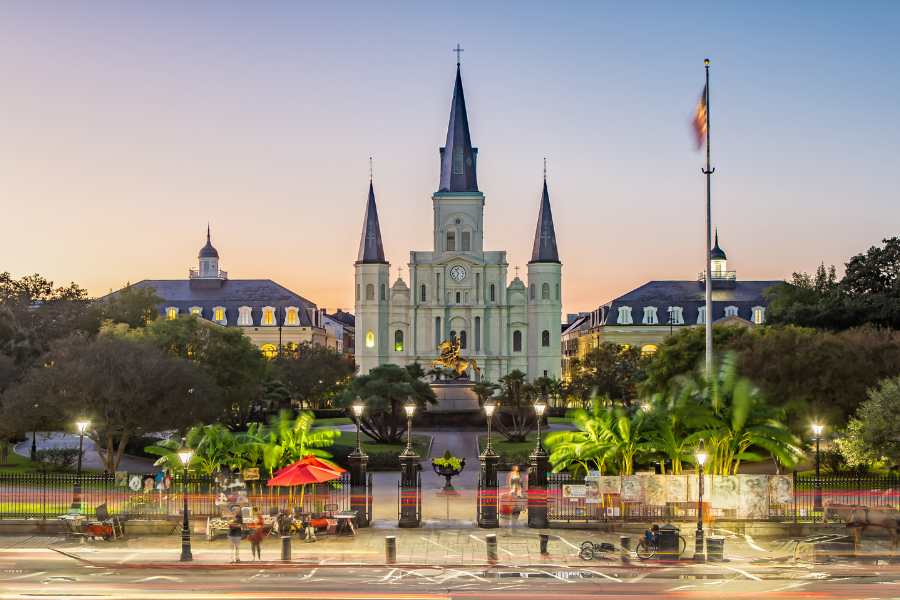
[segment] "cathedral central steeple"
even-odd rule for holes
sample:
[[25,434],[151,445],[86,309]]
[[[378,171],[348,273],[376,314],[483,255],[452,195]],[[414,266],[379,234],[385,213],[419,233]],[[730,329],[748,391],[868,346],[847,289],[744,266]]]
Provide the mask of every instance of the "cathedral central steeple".
[[370,179],[368,198],[364,219],[357,260],[360,263],[386,263],[375,199],[373,184],[372,180]]
[[440,149],[441,161],[440,182],[438,192],[478,192],[476,168],[477,156],[477,148],[472,147],[459,62],[457,69],[446,142],[445,146]]

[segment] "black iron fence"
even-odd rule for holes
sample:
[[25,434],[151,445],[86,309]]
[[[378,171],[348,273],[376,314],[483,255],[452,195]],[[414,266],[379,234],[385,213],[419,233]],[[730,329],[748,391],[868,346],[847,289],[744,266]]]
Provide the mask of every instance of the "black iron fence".
[[853,505],[892,510],[900,510],[900,479],[897,475],[883,476],[828,475],[817,478],[813,475],[798,476],[794,477],[794,492],[793,519],[798,520],[807,520],[811,518],[819,518],[823,515],[824,507],[835,504]]
[[[106,474],[83,474],[80,478],[73,474],[63,473],[0,474],[0,519],[21,518],[54,518],[69,512],[74,498],[76,483],[80,482],[81,513],[93,517],[98,506],[105,505],[110,514],[126,518],[162,518],[179,516],[186,496],[190,513],[198,517],[216,516],[235,503],[244,503],[243,497],[238,501],[219,487],[214,479],[203,477],[175,477],[167,489],[131,489],[129,480]],[[265,480],[246,483],[246,502],[263,512],[302,505],[313,512],[350,510],[350,473],[343,473],[340,479],[325,483],[293,488],[268,487]]]

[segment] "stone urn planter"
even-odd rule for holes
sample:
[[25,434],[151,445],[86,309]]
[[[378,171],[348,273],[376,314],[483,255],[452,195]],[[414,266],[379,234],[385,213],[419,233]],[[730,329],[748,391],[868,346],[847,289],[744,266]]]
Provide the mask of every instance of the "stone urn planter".
[[443,493],[455,493],[456,491],[453,487],[451,481],[452,477],[459,475],[465,466],[465,458],[458,458],[453,456],[447,451],[442,458],[432,459],[432,466],[435,473],[445,478],[445,484],[442,489]]

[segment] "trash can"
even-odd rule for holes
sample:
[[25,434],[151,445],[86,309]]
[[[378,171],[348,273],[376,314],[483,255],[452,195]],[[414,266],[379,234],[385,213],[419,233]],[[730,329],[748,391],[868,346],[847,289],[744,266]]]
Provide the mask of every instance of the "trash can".
[[724,561],[724,546],[725,538],[721,536],[709,536],[706,538],[707,558],[708,561],[715,561],[719,562]]
[[680,529],[671,524],[666,524],[659,527],[659,539],[657,555],[662,558],[678,558],[681,552],[680,543]]

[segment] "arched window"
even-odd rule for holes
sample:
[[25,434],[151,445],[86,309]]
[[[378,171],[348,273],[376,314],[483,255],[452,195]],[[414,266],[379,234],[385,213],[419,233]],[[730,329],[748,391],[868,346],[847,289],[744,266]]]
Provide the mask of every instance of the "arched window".
[[375,290],[374,285],[370,283],[366,285],[366,295],[365,299],[368,300],[374,300],[375,298]]
[[461,294],[458,290],[456,293],[455,291],[455,302],[456,304],[460,304],[461,300]]
[[440,344],[442,340],[442,336],[441,317],[435,317],[435,348]]
[[214,320],[219,323],[225,324],[226,320],[226,311],[225,307],[218,306],[213,308]]
[[632,313],[632,308],[629,306],[619,306],[618,309],[617,324],[633,324]]
[[513,333],[513,352],[522,352],[522,332],[516,329]]
[[541,296],[542,300],[550,300],[550,288],[549,283],[543,283],[542,285],[542,289]]
[[481,350],[481,318],[476,316],[474,320],[475,328],[475,351],[478,352]]
[[495,284],[491,284],[490,287],[490,300],[491,302],[495,302]]
[[365,346],[368,348],[374,348],[375,344],[375,336],[374,332],[370,330],[366,333],[365,340]]
[[558,302],[560,299],[560,284],[558,283],[556,284],[555,285],[555,298]]
[[202,308],[197,306],[195,306],[190,308],[190,314],[193,316],[202,317]]
[[698,309],[698,314],[696,324],[705,324],[706,320],[706,310],[705,306],[699,306]]
[[448,231],[446,235],[446,240],[445,251],[456,251],[456,236],[455,231]]
[[298,308],[294,307],[288,307],[286,310],[285,321],[285,325],[290,326],[295,326],[299,325],[299,321]]
[[260,348],[261,352],[266,359],[271,360],[275,359],[277,356],[277,349],[275,345],[271,344],[263,344]]
[[455,330],[451,330],[450,333],[450,340],[456,340],[457,336],[457,332]]
[[166,316],[168,320],[173,320],[177,319],[178,313],[178,308],[176,307],[168,307],[166,310]]
[[460,338],[460,348],[462,349],[466,349],[467,347],[467,334],[465,330],[461,330],[459,334]]
[[380,300],[384,301],[385,299],[386,301],[386,288],[385,284],[381,284],[380,287]]
[[461,234],[461,251],[467,252],[471,250],[471,233],[467,231],[463,231]]
[[658,320],[657,307],[653,306],[646,306],[643,310],[643,315],[642,324],[648,325],[649,324],[658,324]]
[[530,300],[534,300],[536,296],[535,292],[536,290],[535,284],[531,284],[530,287]]
[[249,326],[253,325],[252,315],[252,311],[251,307],[247,306],[242,306],[238,308],[239,312],[237,325],[241,326]]
[[427,285],[423,284],[420,287],[420,301],[422,302],[426,302],[427,297],[426,290],[426,286]]
[[759,306],[755,306],[752,310],[752,320],[754,324],[763,324],[765,321],[765,307]]
[[734,317],[738,316],[738,312],[739,310],[737,306],[730,305],[725,307],[724,311],[725,317]]
[[271,326],[276,325],[275,310],[273,307],[264,307],[262,311],[261,325]]
[[549,347],[550,345],[550,334],[549,330],[543,330],[542,335],[542,342],[541,342],[543,347]]
[[677,306],[672,306],[667,308],[669,317],[668,324],[675,325],[680,325],[684,324],[683,311],[683,307]]
[[403,352],[404,348],[404,336],[403,331],[399,329],[395,331],[394,338],[394,352]]
[[657,349],[657,345],[653,344],[646,344],[641,347],[641,355],[645,357],[649,357],[656,353]]

